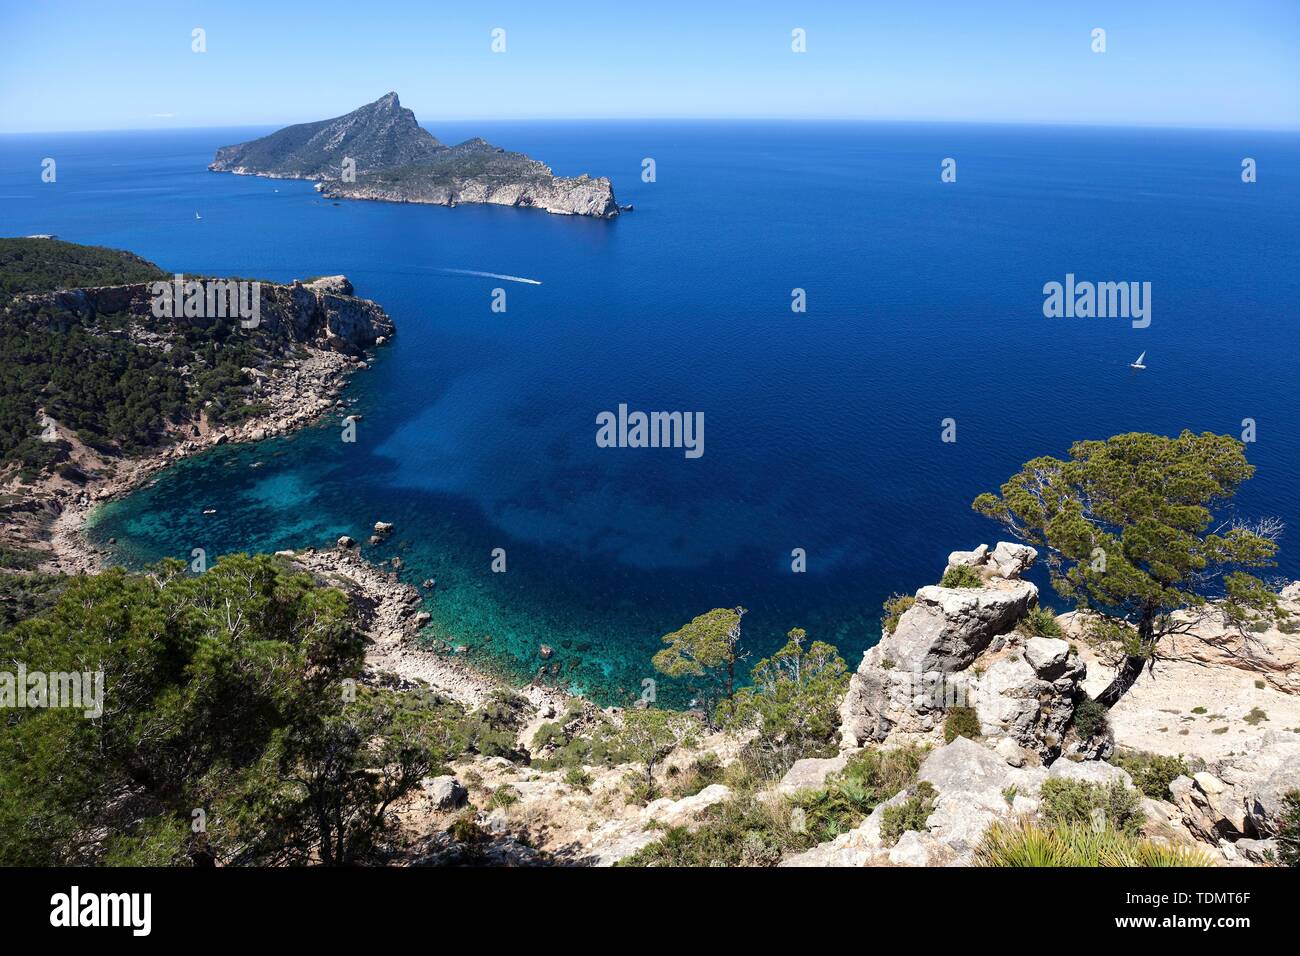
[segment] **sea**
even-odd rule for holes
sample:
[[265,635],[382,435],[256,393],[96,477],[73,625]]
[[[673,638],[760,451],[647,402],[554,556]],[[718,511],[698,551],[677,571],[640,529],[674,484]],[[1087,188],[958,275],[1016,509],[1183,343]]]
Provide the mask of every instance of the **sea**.
[[[640,697],[662,637],[710,608],[745,606],[742,671],[779,646],[792,627],[836,645],[852,667],[879,636],[882,601],[939,580],[949,553],[1008,537],[970,507],[1036,455],[1066,456],[1072,443],[1132,431],[1244,434],[1256,473],[1233,502],[1234,518],[1280,517],[1287,525],[1274,574],[1300,579],[1300,403],[1296,402],[1300,345],[1300,135],[1286,132],[892,123],[610,121],[427,123],[444,143],[476,136],[545,161],[560,175],[607,175],[628,212],[612,222],[488,206],[439,207],[321,199],[310,183],[208,173],[215,148],[266,134],[264,128],[0,136],[0,235],[54,234],[69,241],[130,249],[170,271],[283,281],[341,272],[392,315],[399,332],[344,392],[361,418],[349,443],[336,414],[290,437],[211,450],[93,515],[90,536],[130,568],[163,558],[329,546],[344,533],[365,542],[375,521],[394,522],[395,532],[365,553],[379,562],[401,556],[403,580],[437,582],[425,598],[427,640],[523,683],[545,667],[545,679],[610,705]],[[598,417],[625,410],[679,412],[703,423],[701,455],[676,447],[601,447]],[[1044,286],[1069,282],[1129,282],[1149,291],[1145,316],[1046,316]],[[1045,604],[1064,606],[1038,567]],[[688,691],[661,681],[661,699],[678,700]],[[56,181],[42,181],[43,160],[55,159]]]

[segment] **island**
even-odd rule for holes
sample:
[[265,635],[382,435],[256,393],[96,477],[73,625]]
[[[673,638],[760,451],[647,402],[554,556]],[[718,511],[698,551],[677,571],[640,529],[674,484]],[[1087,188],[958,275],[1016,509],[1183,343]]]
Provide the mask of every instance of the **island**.
[[477,137],[449,147],[419,125],[411,109],[402,107],[397,92],[390,92],[379,99],[337,118],[290,126],[256,140],[219,148],[209,170],[273,178],[317,180],[317,189],[327,198],[364,199],[452,206],[464,203],[484,203],[537,209],[556,214],[612,219],[626,209],[617,203],[608,177],[557,177],[548,166],[521,153],[506,151]]

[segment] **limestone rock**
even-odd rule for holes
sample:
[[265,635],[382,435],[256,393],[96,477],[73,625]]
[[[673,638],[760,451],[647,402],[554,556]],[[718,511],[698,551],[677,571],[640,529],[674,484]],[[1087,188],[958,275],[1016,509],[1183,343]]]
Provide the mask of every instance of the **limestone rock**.
[[1108,786],[1117,781],[1123,783],[1125,787],[1133,788],[1133,782],[1128,772],[1117,766],[1101,761],[1074,761],[1064,759],[1054,762],[1048,772],[1048,779],[1062,779]]
[[916,603],[902,615],[893,633],[880,642],[884,654],[899,669],[922,673],[932,671],[949,672],[965,669],[987,647],[994,636],[1011,630],[1037,601],[1037,588],[1029,582],[1019,582],[1001,587],[965,588],[922,587],[916,594]]
[[455,777],[447,775],[423,779],[420,785],[435,807],[440,810],[448,810],[460,808],[468,802],[468,790]]
[[843,770],[847,763],[848,755],[843,753],[833,758],[807,758],[796,761],[777,786],[777,792],[783,795],[791,795],[806,790],[816,790],[824,787],[828,777]]
[[1025,658],[1038,676],[1047,681],[1055,680],[1064,672],[1070,651],[1069,643],[1065,640],[1042,637],[1032,637],[1025,644]]
[[999,542],[989,555],[988,562],[997,574],[1005,578],[1012,579],[1017,578],[1036,561],[1037,552],[1033,547],[1007,542]]

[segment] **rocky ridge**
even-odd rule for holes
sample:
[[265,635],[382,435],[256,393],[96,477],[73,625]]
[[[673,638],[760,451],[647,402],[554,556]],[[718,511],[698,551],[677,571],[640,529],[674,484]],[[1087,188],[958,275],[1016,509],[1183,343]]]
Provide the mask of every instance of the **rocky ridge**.
[[418,124],[411,110],[401,106],[397,93],[391,92],[374,102],[335,119],[291,126],[260,139],[219,148],[209,170],[275,178],[312,179],[325,198],[362,199],[453,206],[463,203],[483,203],[540,209],[550,213],[612,219],[621,213],[608,178],[555,176],[551,168],[520,153],[507,151],[476,137],[454,146],[446,146]]

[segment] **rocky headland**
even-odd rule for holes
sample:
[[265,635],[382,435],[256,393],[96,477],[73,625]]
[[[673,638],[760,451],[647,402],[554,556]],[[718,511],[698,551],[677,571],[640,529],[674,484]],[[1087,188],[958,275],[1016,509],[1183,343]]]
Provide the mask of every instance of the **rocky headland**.
[[209,170],[275,178],[315,180],[323,197],[361,199],[453,206],[463,203],[484,203],[539,209],[550,213],[612,219],[621,212],[608,178],[557,177],[549,167],[520,153],[505,151],[478,137],[447,147],[418,124],[412,111],[401,106],[397,93],[391,92],[376,101],[338,118],[291,126],[257,140],[219,148]]
[[[347,405],[339,396],[352,372],[365,367],[369,351],[388,342],[396,331],[391,319],[375,302],[357,297],[347,277],[333,276],[286,285],[260,283],[259,322],[251,333],[258,344],[255,363],[241,370],[256,401],[251,413],[234,422],[217,422],[207,409],[169,423],[154,446],[130,454],[103,444],[90,445],[74,430],[46,413],[44,439],[68,450],[63,465],[32,480],[13,468],[4,477],[4,490],[23,506],[9,509],[9,521],[0,533],[0,545],[44,555],[42,570],[67,573],[101,570],[105,558],[80,532],[95,506],[131,491],[167,465],[215,446],[287,434]],[[216,320],[199,316],[161,320],[153,314],[153,283],[67,289],[16,296],[9,305],[10,314],[27,314],[54,323],[70,320],[93,327],[100,316],[110,316],[135,343],[165,355],[176,345],[178,327],[191,323],[204,327]]]

